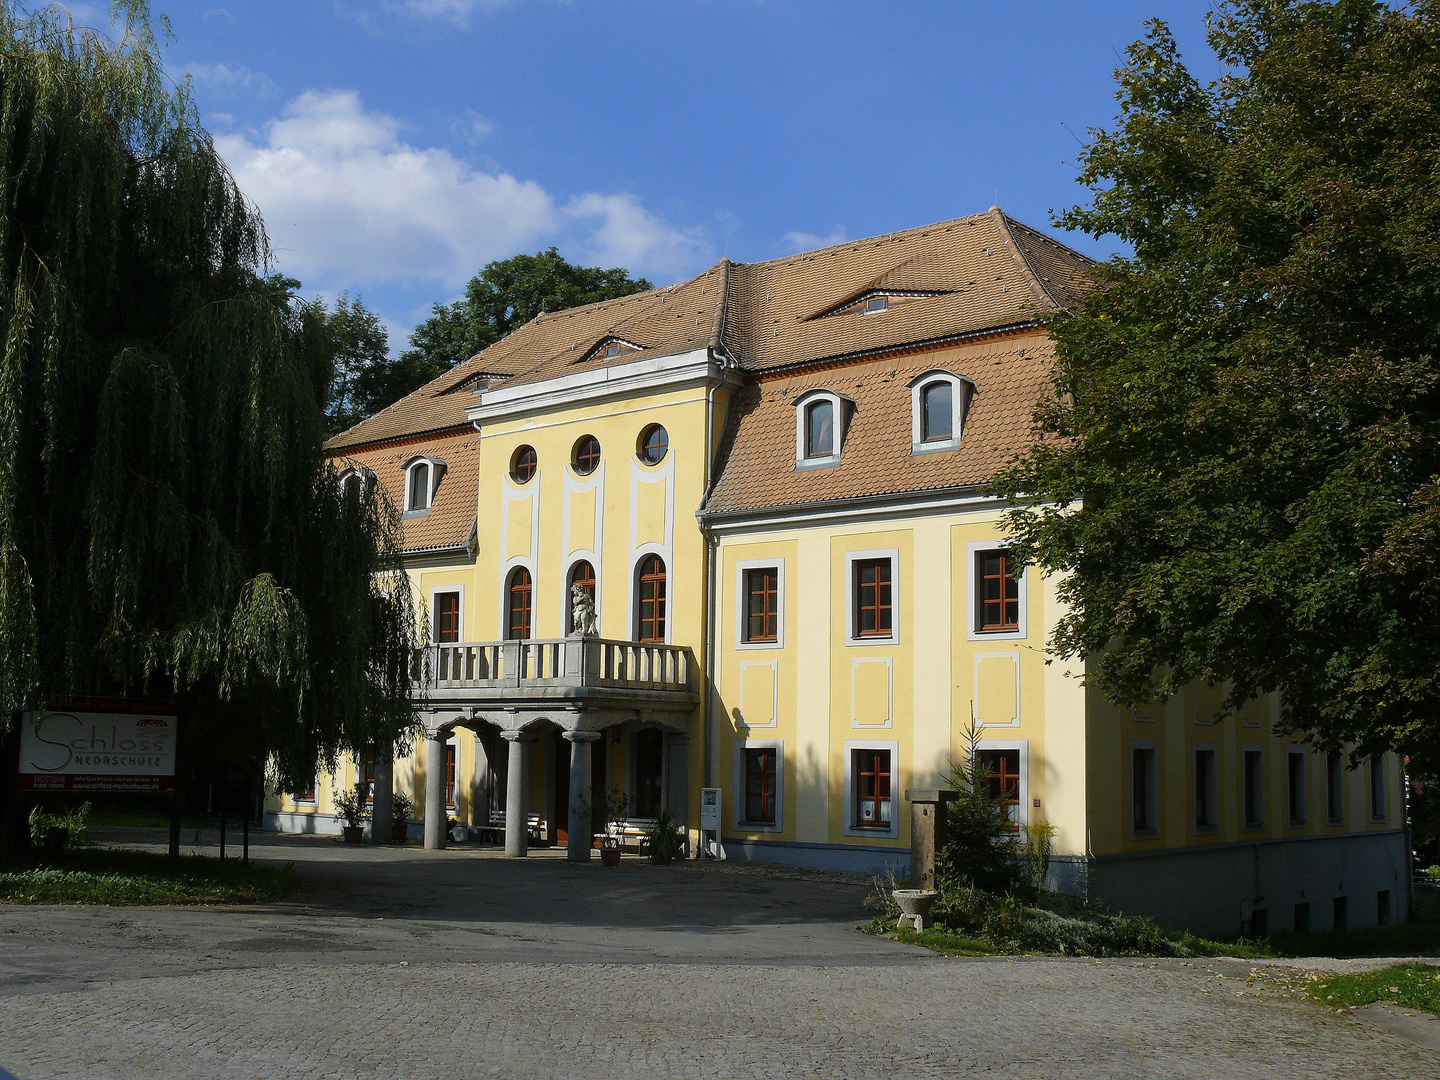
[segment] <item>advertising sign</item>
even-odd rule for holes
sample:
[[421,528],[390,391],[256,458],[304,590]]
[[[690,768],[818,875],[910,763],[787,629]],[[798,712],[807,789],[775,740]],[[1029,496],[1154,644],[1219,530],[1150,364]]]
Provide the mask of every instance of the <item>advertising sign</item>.
[[22,724],[18,786],[23,790],[93,792],[167,792],[173,790],[177,722],[172,708],[150,702],[119,701],[74,708],[61,707],[24,713]]

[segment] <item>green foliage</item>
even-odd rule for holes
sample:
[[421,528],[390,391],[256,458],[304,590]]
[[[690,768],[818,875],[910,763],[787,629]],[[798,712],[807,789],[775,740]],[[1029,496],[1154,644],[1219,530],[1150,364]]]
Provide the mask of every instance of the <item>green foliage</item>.
[[0,903],[25,904],[71,904],[144,905],[207,903],[255,903],[280,899],[298,889],[300,882],[291,865],[278,869],[196,855],[183,856],[175,868],[164,855],[137,851],[100,851],[91,849],[67,853],[62,865],[26,867],[0,871]]
[[1015,502],[1007,522],[1023,558],[1059,575],[1063,616],[1051,642],[1057,653],[1086,657],[1087,677],[1124,705],[1166,697],[1195,680],[1226,686],[1228,709],[1273,690],[1281,693],[1283,727],[1312,734],[1322,748],[1354,741],[1361,751],[1435,746],[1440,685],[1440,372],[1440,174],[1433,149],[1440,138],[1440,9],[1431,1],[1394,8],[1367,1],[1238,0],[1209,14],[1209,40],[1224,69],[1218,81],[1204,86],[1185,68],[1169,29],[1157,20],[1118,70],[1120,113],[1114,130],[1091,132],[1079,173],[1093,197],[1059,219],[1068,228],[1121,238],[1135,253],[1102,267],[1100,289],[1050,327],[1058,349],[1057,398],[1039,411],[1043,437],[998,484]]
[[321,307],[324,328],[330,337],[334,355],[333,375],[324,406],[328,433],[333,434],[345,430],[401,397],[429,378],[409,384],[409,365],[389,357],[388,334],[377,315],[365,307],[362,299],[341,293],[333,310]]
[[685,838],[675,819],[668,810],[661,810],[649,835],[649,854],[653,862],[660,864],[668,864],[683,853]]
[[1404,1008],[1422,1010],[1440,1016],[1440,969],[1428,964],[1411,963],[1355,974],[1323,976],[1307,984],[1307,990],[1317,1001],[1337,1007],[1363,1006],[1376,1002],[1392,1002]]
[[506,260],[491,262],[467,284],[464,297],[449,305],[434,304],[431,317],[416,327],[410,339],[411,348],[401,355],[401,362],[411,364],[415,376],[429,371],[429,379],[462,362],[544,312],[555,312],[648,290],[654,287],[646,278],[632,279],[624,268],[579,267],[569,263],[553,247],[532,255],[518,255]]
[[943,850],[937,853],[937,872],[950,874],[978,889],[996,893],[1010,893],[1025,879],[1014,832],[1005,805],[990,796],[985,772],[978,751],[980,730],[972,716],[964,735],[966,746],[964,761],[950,764],[950,785],[958,795],[947,804],[946,841]]
[[36,805],[31,811],[28,821],[32,848],[43,850],[49,829],[64,829],[67,833],[65,847],[76,847],[86,843],[89,820],[92,808],[90,802],[86,801],[76,806],[68,806],[58,813]]
[[375,498],[343,500],[321,450],[337,340],[322,308],[296,299],[292,279],[265,276],[270,253],[262,221],[235,185],[198,119],[186,84],[170,89],[142,0],[117,5],[126,27],[118,42],[71,25],[62,7],[29,14],[11,0],[0,0],[0,453],[0,699],[33,703],[80,693],[147,693],[178,698],[187,747],[258,763],[274,752],[282,785],[293,786],[344,751],[404,737],[412,725],[412,657],[419,629],[398,563],[398,516]]
[[1037,894],[1044,888],[1052,857],[1054,836],[1058,833],[1058,827],[1042,819],[1037,819],[1029,823],[1025,828],[1026,839],[1021,848],[1024,883],[1030,892]]
[[947,882],[942,885],[941,894],[930,914],[938,925],[985,940],[998,951],[1095,956],[1127,956],[1131,955],[1188,956],[1191,952],[1147,920],[1086,910],[1064,914],[1025,904],[1013,897],[1002,897]]
[[392,822],[398,825],[409,821],[415,812],[415,806],[413,800],[403,792],[397,791],[392,794]]

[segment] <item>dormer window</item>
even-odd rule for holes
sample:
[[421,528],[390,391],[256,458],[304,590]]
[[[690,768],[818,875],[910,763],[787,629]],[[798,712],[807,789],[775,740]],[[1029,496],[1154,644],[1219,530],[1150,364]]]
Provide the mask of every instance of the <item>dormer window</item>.
[[367,470],[355,469],[344,470],[339,477],[339,484],[342,498],[352,498],[359,501],[372,490],[376,479],[375,474]]
[[885,296],[876,296],[866,300],[865,311],[867,314],[879,312],[886,310],[889,305],[889,298]]
[[417,458],[406,465],[405,514],[427,514],[432,504],[437,487],[445,469],[445,463],[436,459],[426,458]]
[[909,383],[912,393],[912,454],[958,449],[967,408],[974,389],[970,380],[947,371],[935,370],[920,375]]
[[796,454],[798,468],[812,468],[838,464],[843,444],[846,422],[853,402],[831,390],[813,390],[796,399],[797,421]]
[[605,357],[609,358],[618,356],[620,351],[620,346],[615,343],[610,343],[605,349],[604,353]]

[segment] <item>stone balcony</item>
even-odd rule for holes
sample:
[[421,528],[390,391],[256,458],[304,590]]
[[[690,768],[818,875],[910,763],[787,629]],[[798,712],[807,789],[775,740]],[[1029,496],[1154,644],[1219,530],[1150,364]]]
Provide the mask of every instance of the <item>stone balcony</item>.
[[693,655],[688,647],[574,636],[568,638],[433,644],[424,649],[428,688],[427,695],[431,707],[461,706],[509,708],[530,708],[571,703],[593,707],[637,708],[688,711],[698,703]]

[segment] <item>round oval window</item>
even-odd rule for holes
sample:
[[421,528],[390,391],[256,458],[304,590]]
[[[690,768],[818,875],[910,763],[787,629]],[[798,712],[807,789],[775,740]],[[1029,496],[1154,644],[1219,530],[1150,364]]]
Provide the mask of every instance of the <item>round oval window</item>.
[[657,464],[664,458],[668,450],[668,433],[663,426],[656,424],[648,427],[642,432],[637,445],[637,456],[644,462],[648,464]]
[[600,459],[600,446],[597,439],[590,435],[584,435],[576,442],[572,454],[572,466],[577,474],[587,475],[593,472],[598,466]]
[[532,446],[525,445],[518,448],[512,457],[510,475],[515,482],[523,484],[529,481],[536,473],[538,466],[538,461],[536,452]]

